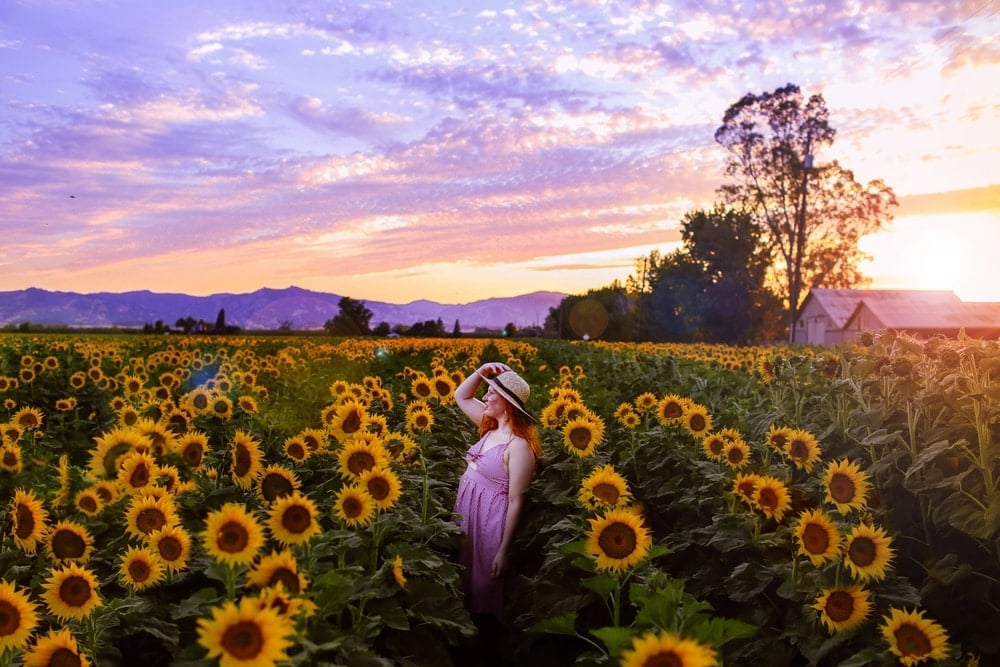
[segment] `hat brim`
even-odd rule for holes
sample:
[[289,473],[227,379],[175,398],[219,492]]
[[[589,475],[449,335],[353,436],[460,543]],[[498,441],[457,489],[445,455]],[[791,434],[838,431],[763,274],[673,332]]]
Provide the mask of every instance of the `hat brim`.
[[499,380],[496,377],[490,378],[482,376],[484,381],[518,410],[533,420],[531,421],[536,421],[533,415],[527,409],[523,402]]

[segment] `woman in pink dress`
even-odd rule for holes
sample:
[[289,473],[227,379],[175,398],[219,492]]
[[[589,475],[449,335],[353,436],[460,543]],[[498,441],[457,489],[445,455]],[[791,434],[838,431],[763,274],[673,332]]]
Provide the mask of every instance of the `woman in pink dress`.
[[[510,548],[523,506],[523,496],[534,474],[536,458],[540,455],[539,437],[532,417],[525,406],[531,390],[524,380],[503,363],[486,363],[462,382],[454,393],[457,405],[479,428],[480,438],[466,453],[468,466],[460,481],[455,507],[457,519],[466,539],[460,557],[460,564],[466,568],[464,585],[467,608],[480,622],[484,616],[501,619],[504,605],[503,578],[508,566]],[[483,381],[489,386],[481,400],[476,398],[477,389]]]

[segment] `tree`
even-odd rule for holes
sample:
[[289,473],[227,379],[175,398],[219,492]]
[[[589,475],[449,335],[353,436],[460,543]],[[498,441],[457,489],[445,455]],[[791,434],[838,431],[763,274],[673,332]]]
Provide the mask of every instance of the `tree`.
[[460,323],[458,319],[456,319],[453,328],[452,332],[452,336],[456,338],[461,337],[462,333]]
[[635,320],[633,313],[633,300],[626,288],[616,280],[610,286],[590,290],[584,295],[571,295],[563,298],[557,306],[550,308],[544,324],[544,329],[560,338],[579,338],[621,341],[633,340]]
[[729,151],[725,174],[733,179],[718,190],[725,203],[745,209],[762,231],[761,240],[774,255],[773,280],[786,303],[791,337],[794,341],[794,322],[806,291],[813,287],[855,287],[867,281],[858,267],[865,255],[858,247],[859,238],[880,230],[891,218],[889,208],[898,204],[892,190],[879,179],[863,185],[855,181],[853,173],[835,161],[821,165],[813,164],[814,152],[832,144],[836,133],[827,120],[829,115],[822,95],[814,95],[804,102],[799,86],[789,84],[770,93],[748,94],[727,109],[721,126],[715,131],[715,140]]
[[225,311],[222,307],[218,312],[217,317],[213,331],[220,334],[226,333],[227,329]]
[[373,313],[365,305],[363,301],[359,301],[345,296],[338,301],[339,312],[335,317],[324,324],[324,331],[333,336],[347,336],[368,335],[370,331],[369,326]]

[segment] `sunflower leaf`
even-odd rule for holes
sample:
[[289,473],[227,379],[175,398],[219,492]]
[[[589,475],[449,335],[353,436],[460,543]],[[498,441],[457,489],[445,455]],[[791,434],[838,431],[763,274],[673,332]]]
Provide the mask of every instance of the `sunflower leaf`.
[[575,628],[577,617],[577,612],[570,611],[563,614],[539,621],[527,629],[528,632],[552,634],[574,635],[578,634]]

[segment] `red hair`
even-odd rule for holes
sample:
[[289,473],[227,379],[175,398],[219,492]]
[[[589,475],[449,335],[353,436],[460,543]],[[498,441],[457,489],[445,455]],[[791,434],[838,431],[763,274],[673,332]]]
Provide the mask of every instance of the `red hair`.
[[[512,433],[526,441],[536,460],[541,456],[541,447],[540,438],[534,420],[528,415],[515,407],[505,400],[504,405]],[[499,424],[497,420],[491,417],[484,415],[479,430],[482,437],[486,432],[496,429]]]

